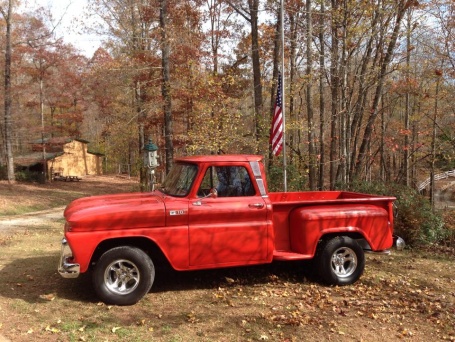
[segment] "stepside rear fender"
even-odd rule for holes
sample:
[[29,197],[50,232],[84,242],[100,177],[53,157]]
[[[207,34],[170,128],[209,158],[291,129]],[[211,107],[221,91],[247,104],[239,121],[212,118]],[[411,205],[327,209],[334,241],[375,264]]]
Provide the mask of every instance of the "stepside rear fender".
[[365,240],[369,246],[361,246],[376,251],[386,250],[393,245],[392,228],[387,210],[381,207],[373,205],[347,204],[345,205],[326,205],[301,207],[293,210],[290,214],[290,245],[293,252],[314,255],[319,240],[326,235],[346,235]]

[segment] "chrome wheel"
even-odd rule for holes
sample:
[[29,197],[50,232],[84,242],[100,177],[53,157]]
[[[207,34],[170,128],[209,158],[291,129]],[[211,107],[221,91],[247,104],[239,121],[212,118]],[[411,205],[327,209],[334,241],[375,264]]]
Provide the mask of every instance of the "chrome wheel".
[[331,259],[331,263],[332,269],[336,276],[341,278],[345,278],[351,276],[355,271],[357,267],[357,257],[355,252],[351,249],[347,247],[341,247],[334,252]]
[[128,246],[119,246],[106,251],[100,258],[94,267],[92,279],[95,291],[101,300],[107,304],[126,305],[131,305],[136,303],[148,293],[154,281],[155,275],[155,268],[153,263],[148,254],[139,248]]
[[138,268],[135,264],[130,261],[126,260],[116,260],[109,265],[105,270],[104,279],[106,287],[112,292],[117,294],[124,295],[128,294],[134,291],[138,285],[140,281],[140,274]]
[[365,258],[363,250],[355,240],[346,236],[338,236],[322,241],[319,246],[316,257],[316,261],[318,264],[319,274],[324,282],[331,285],[348,285],[353,283],[358,280],[364,271],[365,263]]

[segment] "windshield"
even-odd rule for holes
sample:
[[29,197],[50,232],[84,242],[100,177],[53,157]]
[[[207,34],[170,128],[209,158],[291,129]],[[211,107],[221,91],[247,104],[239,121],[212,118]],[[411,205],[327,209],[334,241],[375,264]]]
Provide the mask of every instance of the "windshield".
[[175,196],[183,197],[187,195],[190,190],[197,173],[198,168],[195,164],[176,163],[172,167],[165,180],[162,188],[162,192],[168,195]]

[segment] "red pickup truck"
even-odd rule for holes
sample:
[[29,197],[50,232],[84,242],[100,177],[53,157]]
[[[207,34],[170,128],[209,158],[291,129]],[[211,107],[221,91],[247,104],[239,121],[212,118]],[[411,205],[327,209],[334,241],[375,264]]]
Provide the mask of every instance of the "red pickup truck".
[[335,191],[268,193],[262,157],[254,155],[186,156],[176,160],[160,189],[149,193],[135,193],[88,197],[76,200],[69,204],[64,213],[66,221],[58,271],[64,278],[73,278],[91,269],[94,287],[100,299],[107,303],[122,305],[134,304],[150,291],[155,277],[155,262],[166,260],[176,270],[196,270],[270,263],[274,261],[313,259],[324,282],[329,284],[344,285],[356,282],[363,272],[365,264],[364,251],[386,253],[393,244],[393,197],[378,196],[349,192]]

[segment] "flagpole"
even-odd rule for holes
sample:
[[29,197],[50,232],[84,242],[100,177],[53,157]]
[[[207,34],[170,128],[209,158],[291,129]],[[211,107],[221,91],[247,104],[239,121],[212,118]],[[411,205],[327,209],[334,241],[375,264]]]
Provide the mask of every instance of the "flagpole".
[[284,53],[285,49],[284,44],[284,0],[280,0],[281,32],[281,55],[282,83],[282,112],[283,134],[283,166],[284,188],[284,192],[287,192],[287,168],[286,147],[286,127],[285,122],[286,124],[285,113],[285,58]]

